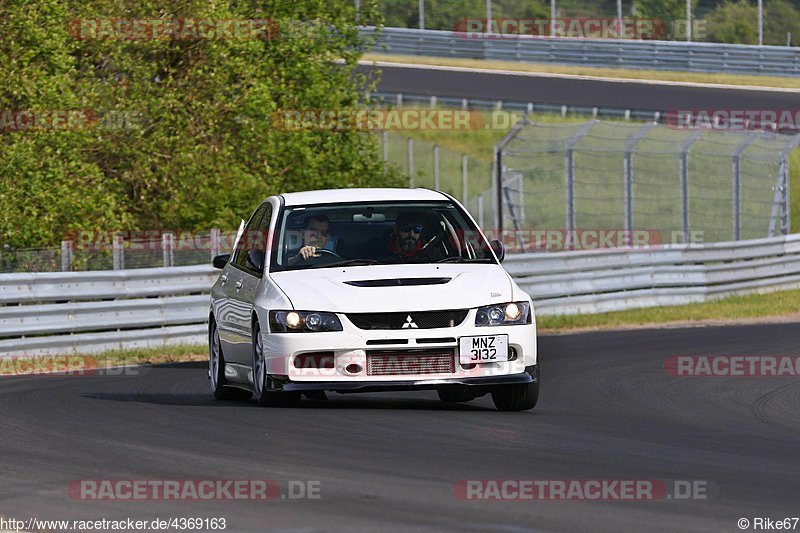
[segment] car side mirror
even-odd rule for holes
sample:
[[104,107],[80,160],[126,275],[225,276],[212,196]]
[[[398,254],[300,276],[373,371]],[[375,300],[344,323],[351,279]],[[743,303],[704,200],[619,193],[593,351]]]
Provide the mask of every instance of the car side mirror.
[[213,268],[222,269],[226,266],[230,259],[231,254],[221,254],[214,257],[212,261]]
[[499,262],[503,263],[505,256],[505,246],[501,241],[497,240],[493,240],[489,243],[492,249],[497,257]]
[[247,260],[248,264],[258,272],[262,272],[264,267],[264,263],[265,255],[264,251],[260,250],[250,250],[247,254]]

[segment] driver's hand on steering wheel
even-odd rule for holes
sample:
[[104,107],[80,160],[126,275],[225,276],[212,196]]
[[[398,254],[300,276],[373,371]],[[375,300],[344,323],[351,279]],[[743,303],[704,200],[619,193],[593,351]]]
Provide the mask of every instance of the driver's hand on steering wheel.
[[312,257],[320,257],[320,254],[316,254],[317,248],[313,246],[305,246],[300,249],[298,253],[295,257],[299,260],[300,259],[307,260]]

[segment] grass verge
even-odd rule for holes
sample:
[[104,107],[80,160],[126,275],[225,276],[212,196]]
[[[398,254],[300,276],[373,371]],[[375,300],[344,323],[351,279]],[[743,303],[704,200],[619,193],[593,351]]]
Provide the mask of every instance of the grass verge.
[[617,78],[637,80],[683,82],[793,89],[800,89],[800,79],[751,75],[694,73],[675,71],[661,71],[558,65],[543,63],[537,63],[472,59],[384,54],[369,53],[364,55],[362,59],[366,61],[378,61],[411,64],[492,69],[525,72]]
[[175,345],[156,348],[142,348],[113,350],[96,354],[66,354],[50,356],[18,356],[6,358],[0,358],[0,376],[43,374],[49,373],[62,374],[90,374],[97,370],[112,367],[197,361],[208,361],[207,346],[203,345]]
[[648,308],[596,314],[561,316],[542,316],[537,318],[539,331],[545,333],[560,333],[583,330],[608,330],[650,326],[675,326],[712,325],[741,322],[762,322],[796,320],[800,322],[800,290],[792,290],[772,293],[730,297],[713,302],[676,306]]

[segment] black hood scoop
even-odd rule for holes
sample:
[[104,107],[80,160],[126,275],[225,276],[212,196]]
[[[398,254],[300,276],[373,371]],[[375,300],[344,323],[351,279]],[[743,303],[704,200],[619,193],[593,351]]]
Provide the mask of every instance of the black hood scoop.
[[349,285],[359,287],[380,287],[403,286],[412,286],[439,285],[448,283],[453,278],[445,277],[430,277],[426,278],[396,278],[371,280],[349,281],[343,282]]

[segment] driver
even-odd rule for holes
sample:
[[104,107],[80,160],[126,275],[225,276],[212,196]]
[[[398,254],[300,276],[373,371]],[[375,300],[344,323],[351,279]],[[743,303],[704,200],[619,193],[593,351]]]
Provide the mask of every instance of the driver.
[[303,232],[303,245],[295,256],[289,258],[288,263],[291,266],[307,263],[313,258],[320,257],[319,250],[324,250],[333,251],[333,242],[330,238],[330,223],[329,218],[325,215],[311,215],[306,217]]

